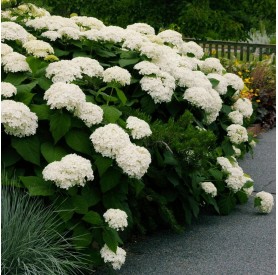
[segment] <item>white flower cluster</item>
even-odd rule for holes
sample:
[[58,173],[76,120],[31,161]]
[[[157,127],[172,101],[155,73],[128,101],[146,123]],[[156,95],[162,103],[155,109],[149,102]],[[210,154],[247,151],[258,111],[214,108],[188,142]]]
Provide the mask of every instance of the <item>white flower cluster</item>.
[[17,89],[16,88],[13,84],[6,82],[1,82],[1,95],[6,98],[7,98],[11,97],[17,93]]
[[212,182],[201,182],[200,184],[202,189],[208,194],[212,196],[210,197],[215,197],[217,194],[217,190],[215,186]]
[[204,52],[201,46],[199,46],[196,42],[192,41],[188,41],[190,42],[183,42],[180,46],[179,44],[178,50],[181,54],[185,55],[190,54],[194,54],[192,55],[196,56],[194,57],[199,59],[203,57],[204,53]]
[[241,150],[233,145],[232,147],[235,153],[234,154],[235,157],[239,157],[241,154]]
[[244,83],[242,79],[238,76],[235,74],[231,73],[227,73],[223,75],[227,81],[229,85],[237,91],[239,90],[239,91],[243,89],[244,87]]
[[12,46],[11,48],[9,45],[2,43],[1,44],[1,57],[2,57],[8,54],[13,52]]
[[140,50],[141,47],[148,41],[147,37],[141,34],[140,33],[130,29],[127,29],[125,32],[124,43],[122,44],[122,48],[124,48],[132,50]]
[[97,60],[85,57],[77,57],[70,60],[63,60],[49,64],[49,65],[46,69],[46,77],[51,78],[53,83],[58,82],[67,82],[65,83],[71,82],[77,79],[82,79],[82,74],[91,77],[102,77],[103,73],[103,68]]
[[260,191],[262,192],[257,193],[255,197],[255,201],[257,197],[259,200],[260,198],[260,205],[257,206],[258,211],[261,213],[270,213],[274,205],[274,201],[273,196],[269,193],[264,191]]
[[158,75],[160,72],[161,74],[161,71],[159,67],[153,63],[148,61],[142,61],[138,63],[134,66],[134,69],[138,70],[140,75],[153,75],[151,74]]
[[173,45],[179,45],[183,43],[182,36],[180,33],[172,30],[167,30],[160,32],[157,36],[165,43],[169,43]]
[[12,40],[16,41],[17,40],[21,42],[22,43],[24,43],[28,41],[30,37],[29,35],[30,35],[23,27],[18,24],[14,22],[2,22],[1,25],[1,41],[8,40]]
[[106,41],[115,43],[119,43],[123,41],[125,37],[125,32],[126,30],[120,27],[116,26],[105,26],[99,31],[97,36],[99,41]]
[[150,136],[152,133],[152,132],[149,125],[146,121],[139,119],[138,118],[133,116],[129,116],[126,121],[127,123],[127,124],[126,128],[131,129],[131,134],[134,139],[141,139],[141,138]]
[[62,36],[59,32],[55,31],[46,31],[42,33],[41,32],[41,36],[47,38],[51,41],[56,41],[57,39],[62,37]]
[[109,249],[107,245],[105,244],[100,251],[101,256],[103,259],[105,263],[111,263],[113,268],[114,269],[116,270],[121,268],[121,266],[125,263],[126,253],[122,248],[118,247],[117,248],[116,253],[115,253]]
[[252,104],[250,100],[246,98],[240,98],[233,104],[232,108],[235,110],[240,112],[243,116],[243,117],[248,118],[252,115],[253,111],[253,109]]
[[255,140],[252,140],[249,144],[252,148],[256,147],[256,143],[257,144]]
[[63,27],[57,30],[57,31],[60,36],[61,37],[66,39],[79,40],[81,35],[81,34],[80,30],[75,28],[76,27]]
[[22,72],[31,71],[31,70],[28,63],[26,61],[26,57],[23,55],[16,52],[12,52],[3,56],[1,62],[3,64],[5,73],[6,72],[14,72],[12,73],[18,72]]
[[226,77],[225,79],[222,75],[215,73],[211,73],[207,75],[207,78],[210,79],[214,79],[220,82],[213,88],[221,95],[223,95],[227,93],[227,89],[228,83],[226,79]]
[[42,172],[44,180],[54,181],[57,186],[63,189],[67,189],[76,185],[79,186],[84,186],[86,181],[88,180],[92,181],[94,178],[93,172],[90,161],[82,157],[75,154],[69,154],[64,157],[59,161],[55,161],[47,165]]
[[123,231],[125,227],[129,226],[128,225],[127,218],[128,217],[125,211],[123,211],[119,209],[115,209],[111,208],[112,209],[108,209],[103,215],[105,222],[107,222],[109,226],[110,227],[117,230],[117,231],[121,230]]
[[38,126],[38,119],[35,113],[31,112],[29,108],[25,104],[11,100],[2,100],[1,103],[1,123],[3,123],[6,133],[18,137],[23,137],[27,136],[34,135]]
[[14,13],[25,16],[27,15],[30,17],[35,17],[50,16],[50,13],[46,10],[42,8],[36,6],[33,4],[29,3],[27,4],[22,4],[18,6],[19,7],[13,9],[13,13]]
[[122,168],[125,173],[131,177],[139,179],[146,173],[149,166],[151,162],[151,156],[149,152],[146,148],[134,145],[131,142],[128,135],[122,128],[115,124],[109,124],[102,127],[97,128],[90,137],[96,152],[101,153],[105,157],[109,157],[116,160],[118,166]]
[[54,54],[54,50],[50,44],[46,42],[38,40],[32,40],[23,44],[23,47],[26,49],[27,53],[34,55],[36,57],[44,57],[50,54]]
[[70,18],[73,21],[78,25],[85,28],[94,29],[100,30],[101,28],[105,27],[104,23],[100,20],[96,18],[92,17],[82,16],[74,16]]
[[240,112],[236,110],[237,111],[233,111],[228,114],[228,116],[232,123],[235,124],[242,125],[243,123],[243,116],[241,112],[240,114]]
[[225,69],[221,64],[219,59],[215,58],[206,58],[201,64],[200,62],[200,67],[201,71],[205,73],[206,74],[213,73],[217,73],[221,75],[222,75],[223,71],[225,71]]
[[248,134],[246,128],[240,125],[236,124],[231,124],[231,125],[227,127],[227,135],[232,143],[236,144],[240,144],[244,142],[248,141]]
[[188,89],[187,89],[184,94],[183,98],[188,101],[193,105],[198,107],[204,110],[207,116],[206,121],[207,125],[213,122],[217,117],[222,107],[222,101],[219,95],[216,91],[212,89],[210,90],[206,90],[205,88],[199,87],[193,87]]
[[129,25],[125,28],[128,30],[132,30],[145,35],[154,35],[155,33],[155,32],[154,28],[149,25],[145,23],[136,23]]
[[131,84],[130,83],[131,79],[131,75],[128,70],[122,68],[118,66],[112,66],[114,67],[107,68],[103,73],[103,81],[107,83],[114,82],[114,81],[118,83],[123,86]]

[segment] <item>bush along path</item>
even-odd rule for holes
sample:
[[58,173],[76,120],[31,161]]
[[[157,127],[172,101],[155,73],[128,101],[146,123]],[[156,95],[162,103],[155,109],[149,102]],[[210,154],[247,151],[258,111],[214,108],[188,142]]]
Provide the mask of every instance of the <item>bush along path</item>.
[[[115,26],[106,26],[96,18],[80,16],[68,18],[53,16],[43,9],[30,4],[25,4],[2,12],[2,94],[1,111],[3,131],[2,140],[2,162],[7,175],[19,177],[21,188],[26,189],[31,196],[39,196],[58,210],[65,231],[70,232],[75,247],[87,255],[92,268],[105,263],[119,270],[125,261],[126,253],[122,244],[134,233],[144,234],[165,227],[181,233],[198,215],[202,207],[223,215],[229,214],[239,203],[246,203],[253,190],[253,181],[238,164],[237,158],[251,151],[256,142],[245,128],[252,122],[252,103],[247,99],[242,99],[239,95],[244,86],[242,79],[236,75],[226,72],[217,58],[205,58],[202,48],[193,42],[184,42],[180,33],[168,29],[157,34],[152,27],[143,23],[130,24],[126,29]],[[268,193],[260,193],[255,200],[255,205],[260,212],[269,213],[273,205],[273,196]]]

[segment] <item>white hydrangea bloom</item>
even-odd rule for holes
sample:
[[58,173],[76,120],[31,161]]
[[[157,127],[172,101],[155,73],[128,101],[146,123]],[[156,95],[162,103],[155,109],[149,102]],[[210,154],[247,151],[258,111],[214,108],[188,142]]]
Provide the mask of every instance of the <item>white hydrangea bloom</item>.
[[144,55],[151,59],[158,59],[160,57],[162,49],[161,46],[155,43],[149,42],[144,42],[140,48],[139,50],[142,56],[143,55]]
[[29,36],[30,34],[20,25],[14,22],[2,22],[1,25],[1,41],[8,40],[17,40],[22,42],[20,43],[24,43],[28,41],[29,40]]
[[51,41],[56,41],[57,39],[62,37],[62,35],[56,31],[48,31],[41,33],[41,36],[47,38]]
[[215,79],[219,81],[219,83],[213,88],[221,95],[223,95],[227,93],[227,89],[228,83],[226,79],[226,77],[225,79],[222,75],[215,73],[209,73],[207,76],[208,79]]
[[1,95],[6,98],[7,98],[11,97],[17,93],[17,89],[16,88],[13,84],[6,82],[1,82]]
[[31,70],[28,63],[26,61],[26,57],[23,55],[16,52],[12,52],[2,57],[1,63],[3,64],[5,73],[6,72],[14,72],[12,73],[18,72],[22,72],[31,71]]
[[205,73],[206,74],[213,73],[217,73],[222,75],[223,71],[225,71],[225,69],[221,64],[219,59],[210,57],[211,58],[206,58],[201,64],[200,62],[200,67],[201,71]]
[[103,215],[105,222],[107,222],[110,228],[116,229],[117,231],[121,230],[123,231],[126,226],[127,228],[128,224],[127,219],[128,217],[125,211],[123,211],[119,209],[115,209],[111,208],[112,209],[108,209]]
[[123,41],[125,37],[126,32],[125,32],[126,30],[120,27],[116,26],[104,26],[100,31],[98,36],[99,40],[112,42],[115,43],[119,43]]
[[82,16],[74,16],[69,19],[73,20],[77,25],[84,27],[88,27],[87,28],[100,30],[101,28],[105,27],[104,23],[100,20],[96,18],[92,17]]
[[273,196],[269,193],[264,191],[260,191],[262,192],[257,193],[255,197],[255,199],[258,198],[261,200],[259,206],[257,206],[258,211],[261,213],[270,213],[274,205],[274,201]]
[[145,23],[136,23],[129,25],[125,28],[129,30],[133,30],[142,34],[147,35],[154,35],[155,33],[155,32],[154,28],[149,25]]
[[203,57],[204,53],[204,52],[201,46],[199,46],[196,42],[192,41],[188,41],[190,42],[184,42],[179,45],[178,48],[179,53],[183,54],[184,55],[190,54],[194,54],[195,58],[199,59]]
[[86,125],[86,126],[90,127],[93,125],[101,123],[101,122],[103,119],[103,112],[102,108],[95,104],[88,102],[82,102],[75,108],[74,115],[75,116],[81,119]]
[[207,90],[208,90],[212,89],[212,85],[211,83],[205,75],[205,74],[199,71],[192,71],[189,69],[185,68],[181,68],[177,70],[176,70],[179,74],[178,76],[177,74],[178,85],[181,87],[193,88],[194,87],[201,87]]
[[45,100],[47,100],[47,105],[49,105],[51,109],[60,109],[65,108],[69,111],[74,111],[74,109],[78,107],[78,106],[86,101],[85,96],[85,95],[78,85],[65,83],[61,82],[57,82],[57,83],[52,84],[49,89],[45,92],[44,97]]
[[26,26],[34,28],[36,30],[47,29],[45,30],[53,31],[58,30],[64,27],[71,27],[79,30],[79,28],[77,24],[72,20],[71,19],[60,16],[55,16],[48,16],[38,17],[34,19],[30,20],[26,23]]
[[11,100],[2,100],[1,103],[1,123],[3,123],[6,133],[18,137],[23,137],[27,136],[34,135],[38,126],[38,119],[36,114],[30,111],[29,107],[22,103]]
[[247,195],[248,197],[251,196],[254,190],[254,187],[252,186],[248,188],[243,188],[243,190]]
[[112,66],[114,67],[107,68],[103,73],[103,81],[107,83],[115,81],[116,82],[122,85],[122,86],[129,85],[131,80],[131,75],[128,70],[122,68],[118,66]]
[[229,113],[228,115],[229,119],[233,122],[231,123],[241,125],[243,124],[243,115],[238,111],[233,111]]
[[120,127],[116,124],[114,124],[110,123],[110,124],[98,128],[91,134],[90,138],[93,144],[95,151],[102,154],[102,156],[107,157],[113,158],[114,159],[119,153],[122,149],[124,147],[128,144],[130,144],[130,139],[128,134]]
[[74,186],[84,186],[87,180],[93,181],[94,176],[90,161],[82,157],[75,154],[69,154],[64,157],[59,161],[55,161],[49,164],[43,169],[42,174],[45,180],[53,181],[59,187],[63,189],[67,189]]
[[242,90],[244,87],[244,83],[242,79],[238,76],[235,74],[231,73],[227,73],[223,75],[226,79],[228,83],[228,85],[232,86],[232,89],[233,87],[236,91],[238,90]]
[[215,197],[217,194],[217,190],[215,186],[212,182],[202,182],[200,183],[201,187],[205,192],[206,193],[211,195],[211,197]]
[[5,19],[10,19],[11,21],[12,15],[12,11],[10,10],[1,10],[1,17]]
[[162,39],[163,42],[170,43],[173,45],[179,45],[183,43],[182,36],[180,33],[173,30],[167,30],[160,32],[157,36],[161,39]]
[[93,29],[89,30],[81,32],[81,36],[87,38],[88,40],[97,41],[99,40],[99,38],[101,31],[100,31],[96,29]]
[[138,70],[140,75],[149,75],[154,74],[156,75],[160,73],[161,71],[159,67],[151,62],[147,61],[142,61],[138,63],[134,66],[134,69]]
[[238,157],[241,155],[241,150],[233,145],[232,147],[235,152],[234,154],[237,158]]
[[248,141],[248,134],[246,128],[240,125],[235,124],[231,124],[231,125],[227,127],[227,135],[232,143],[236,144],[240,144],[244,142]]
[[151,156],[149,152],[146,148],[135,145],[131,143],[129,144],[125,144],[125,146],[117,153],[116,157],[116,161],[119,167],[122,168],[124,173],[125,173],[132,178],[141,179],[145,173],[146,173],[151,162]]
[[97,60],[91,58],[85,57],[75,57],[77,58],[73,58],[71,61],[73,64],[73,66],[77,66],[80,67],[82,73],[91,77],[102,77],[104,69],[103,68],[99,63]]
[[61,36],[62,37],[69,39],[78,40],[80,39],[81,33],[79,30],[73,27],[62,27],[63,28],[59,28],[57,31]]
[[125,263],[126,253],[122,248],[118,247],[117,248],[116,253],[115,253],[109,249],[107,245],[105,244],[100,251],[101,256],[103,259],[105,263],[111,263],[114,270],[120,269],[123,264]]
[[32,40],[23,44],[23,47],[26,49],[27,53],[34,55],[36,57],[44,57],[50,54],[54,54],[54,50],[50,44],[46,42],[38,40]]
[[48,78],[52,78],[52,82],[54,83],[59,82],[67,82],[65,83],[71,82],[77,79],[82,78],[82,74],[80,66],[77,66],[69,60],[61,60],[61,61],[50,63],[46,69],[46,77]]
[[8,54],[13,52],[12,46],[11,48],[9,45],[2,43],[1,44],[1,57],[2,57]]
[[131,129],[131,134],[134,139],[138,139],[149,136],[153,133],[152,132],[149,125],[146,121],[139,119],[138,118],[133,116],[129,116],[126,121],[127,123],[127,124],[126,128]]
[[233,158],[233,159],[232,163],[228,158],[224,157],[217,157],[217,163],[221,166],[222,170],[223,171],[227,173],[229,173],[229,170],[232,168],[236,168],[234,167],[238,168],[239,167],[237,162],[236,159]]
[[140,50],[140,49],[144,44],[144,43],[148,41],[148,40],[146,37],[139,33],[135,31],[127,29],[125,34],[124,41],[122,48],[126,49],[135,50]]
[[231,189],[234,192],[236,192],[240,190],[248,180],[247,181],[247,177],[245,177],[243,172],[241,168],[239,167],[234,167],[229,169],[229,173],[227,179],[224,181],[227,183],[227,187]]
[[256,141],[254,140],[252,140],[249,144],[252,148],[256,147]]
[[239,111],[243,116],[244,117],[248,118],[252,115],[253,111],[252,103],[249,99],[245,98],[240,98],[233,104],[232,108],[235,110]]

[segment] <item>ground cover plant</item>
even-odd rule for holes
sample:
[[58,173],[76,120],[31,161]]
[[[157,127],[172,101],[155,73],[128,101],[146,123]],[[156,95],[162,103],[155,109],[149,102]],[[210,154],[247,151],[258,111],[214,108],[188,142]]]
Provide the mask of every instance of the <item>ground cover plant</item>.
[[[92,17],[74,16],[70,18],[52,16],[46,11],[33,5],[21,5],[16,8],[2,11],[2,99],[1,103],[2,129],[2,163],[9,177],[15,175],[20,181],[19,188],[26,189],[31,196],[40,196],[58,211],[65,231],[70,231],[74,246],[88,255],[93,266],[108,263],[118,270],[125,261],[126,253],[120,246],[135,232],[145,233],[163,227],[170,227],[179,232],[197,216],[202,208],[211,209],[220,214],[228,214],[237,203],[245,203],[252,192],[253,180],[238,165],[237,158],[252,150],[256,140],[246,130],[253,112],[251,100],[239,97],[244,84],[239,76],[226,72],[218,59],[203,57],[203,49],[194,42],[184,42],[180,33],[168,29],[157,34],[151,26],[143,23],[132,24],[125,29],[115,26],[106,26],[99,20]],[[270,212],[273,202],[272,196],[262,194],[255,199],[255,205],[264,213]]]

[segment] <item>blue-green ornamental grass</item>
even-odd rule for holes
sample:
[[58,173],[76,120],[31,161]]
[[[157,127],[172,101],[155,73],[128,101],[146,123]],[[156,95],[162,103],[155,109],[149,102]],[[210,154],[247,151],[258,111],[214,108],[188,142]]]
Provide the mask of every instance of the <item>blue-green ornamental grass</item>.
[[[106,26],[96,18],[75,16],[71,18],[51,16],[47,12],[32,5],[24,5],[3,13],[2,32],[2,88],[2,115],[3,137],[2,162],[9,176],[15,175],[20,181],[20,187],[26,189],[31,196],[43,196],[46,202],[57,210],[65,231],[69,231],[74,246],[78,249],[82,247],[93,266],[108,263],[118,270],[125,261],[126,253],[121,246],[133,233],[146,233],[162,227],[170,227],[179,233],[198,216],[201,208],[211,209],[220,214],[229,214],[237,203],[246,203],[254,182],[239,166],[235,157],[251,151],[255,139],[244,129],[249,125],[252,112],[251,102],[245,109],[238,91],[243,88],[243,82],[238,76],[226,73],[219,61],[212,58],[204,61],[202,48],[193,42],[184,42],[178,32],[167,30],[156,35],[152,27],[143,23],[132,24],[125,29],[115,26]],[[242,113],[242,120],[236,125],[229,114],[235,111]],[[4,83],[11,83],[15,88]]]

